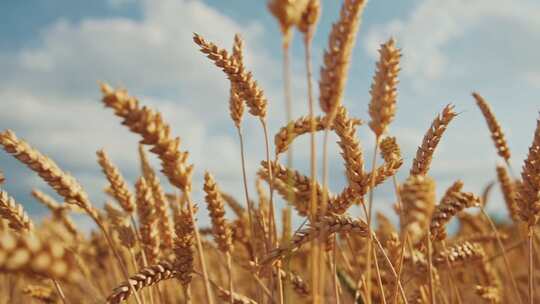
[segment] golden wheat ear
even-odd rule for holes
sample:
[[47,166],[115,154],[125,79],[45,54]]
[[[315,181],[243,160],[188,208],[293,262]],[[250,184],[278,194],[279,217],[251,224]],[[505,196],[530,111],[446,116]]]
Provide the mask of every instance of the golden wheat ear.
[[78,206],[94,219],[98,219],[98,212],[89,201],[88,196],[79,183],[70,175],[61,170],[54,161],[42,154],[37,150],[33,148],[27,143],[16,136],[14,132],[9,130],[0,133],[0,145],[2,145],[5,151],[12,155],[21,162],[27,165],[30,169],[34,171],[46,182],[61,196],[65,199],[67,203],[73,204]]
[[176,237],[174,241],[174,249],[175,259],[174,266],[177,273],[177,277],[181,284],[186,287],[191,283],[194,264],[194,251],[193,247],[194,243],[194,233],[197,226],[187,210],[183,210],[178,207],[174,207],[173,211]]
[[369,114],[371,118],[369,125],[374,134],[378,137],[385,133],[389,125],[394,118],[396,110],[397,89],[399,66],[401,55],[400,50],[396,47],[394,39],[390,39],[386,43],[382,44],[379,50],[380,55],[372,85],[370,90],[371,100],[369,106]]
[[429,170],[434,152],[450,122],[458,115],[454,110],[454,106],[450,104],[443,109],[442,113],[435,118],[424,137],[421,145],[418,149],[415,158],[414,158],[412,167],[410,171],[410,175],[426,175]]
[[43,240],[32,234],[22,235],[10,232],[2,232],[0,235],[0,255],[2,258],[0,261],[0,271],[11,273],[24,273],[41,275],[50,278],[66,281],[74,282],[80,278],[76,265],[74,257],[70,252],[66,251],[60,242],[51,239]]
[[507,161],[509,161],[511,154],[503,131],[490,106],[486,100],[482,96],[475,92],[472,93],[472,94],[485,119],[493,141],[498,153],[498,155]]
[[[129,278],[130,282],[136,291],[138,291],[158,283],[175,277],[177,273],[175,271],[171,263],[166,261],[162,261],[151,266],[144,268]],[[132,294],[129,284],[125,282],[114,289],[107,299],[107,304],[118,304],[127,300]]]
[[463,183],[458,180],[447,190],[439,205],[437,205],[431,218],[430,231],[432,239],[440,241],[446,239],[446,226],[451,219],[460,212],[467,208],[480,206],[481,202],[481,198],[469,192],[462,192],[461,190]]
[[118,169],[112,162],[104,150],[100,150],[96,152],[98,158],[98,162],[101,167],[103,172],[110,184],[110,189],[113,196],[125,212],[129,214],[133,212],[135,208],[135,204],[133,196],[130,191],[126,182]]
[[160,255],[160,243],[157,225],[159,220],[156,215],[155,204],[151,190],[145,179],[142,177],[137,180],[136,186],[137,204],[137,212],[139,216],[140,224],[140,232],[143,248],[145,252],[148,263],[152,264],[156,263]]
[[228,77],[236,90],[238,95],[244,98],[251,114],[262,119],[266,118],[267,110],[267,100],[262,90],[254,79],[251,73],[245,70],[242,63],[238,62],[238,58],[235,58],[228,53],[225,49],[221,49],[216,45],[210,42],[208,42],[201,36],[197,34],[194,34],[193,40],[199,46],[202,53],[206,54],[209,59],[212,60],[217,67],[221,68]]
[[364,0],[345,0],[342,6],[339,20],[333,24],[331,32],[328,39],[328,45],[324,55],[324,64],[320,71],[319,89],[320,87],[319,102],[320,106],[323,112],[330,114],[340,106],[347,78],[348,70],[352,53],[352,49],[355,43],[357,33],[363,11],[367,2]]
[[162,248],[172,248],[174,233],[169,212],[168,200],[157,175],[151,166],[142,145],[139,145],[139,152],[141,163],[142,172],[151,190],[154,201],[156,216],[158,219],[158,229]]
[[34,224],[24,209],[22,205],[16,202],[14,198],[10,196],[7,192],[0,189],[0,217],[5,219],[8,221],[9,227],[16,231],[25,232],[30,232],[34,229]]

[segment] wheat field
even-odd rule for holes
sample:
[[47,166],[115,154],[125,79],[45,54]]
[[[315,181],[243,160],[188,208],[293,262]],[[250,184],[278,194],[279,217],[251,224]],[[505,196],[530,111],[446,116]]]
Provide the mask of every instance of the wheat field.
[[[140,145],[126,148],[139,152],[138,181],[131,186],[104,149],[96,151],[96,163],[108,185],[104,191],[112,201],[99,209],[79,181],[10,129],[0,132],[0,147],[44,181],[51,188],[27,190],[51,212],[37,225],[11,194],[0,188],[0,303],[132,303],[143,304],[178,303],[276,303],[540,303],[540,292],[535,280],[540,256],[534,250],[540,243],[537,225],[540,214],[540,118],[536,123],[536,130],[531,130],[532,142],[519,170],[515,165],[501,125],[487,100],[475,92],[471,96],[485,122],[500,162],[493,170],[496,180],[479,193],[470,192],[460,176],[437,198],[437,182],[430,174],[431,163],[437,161],[437,146],[460,112],[451,104],[445,105],[424,124],[428,127],[411,164],[405,164],[399,145],[400,135],[389,129],[396,115],[401,55],[400,42],[392,38],[381,42],[369,92],[370,102],[366,122],[354,116],[343,103],[352,52],[367,0],[343,0],[339,18],[332,25],[317,83],[313,80],[312,42],[321,10],[319,0],[271,0],[267,10],[276,20],[282,33],[283,71],[290,74],[289,52],[294,31],[303,42],[306,74],[308,114],[292,118],[289,76],[284,78],[283,91],[286,107],[280,110],[289,122],[275,131],[268,128],[268,107],[284,107],[268,99],[244,60],[242,32],[231,38],[232,48],[219,46],[194,32],[193,47],[209,60],[205,68],[221,70],[230,83],[229,97],[215,104],[228,110],[232,129],[236,130],[240,147],[238,177],[245,189],[239,193],[225,193],[212,172],[204,172],[204,184],[193,183],[193,173],[201,168],[190,161],[189,148],[181,142],[182,130],[173,130],[158,109],[152,109],[126,90],[100,81],[101,103],[122,128],[140,137]],[[264,133],[264,155],[249,155],[260,161],[256,176],[246,174],[244,120],[254,118]],[[336,136],[348,185],[334,193],[330,189],[328,156],[332,136]],[[373,190],[385,182],[393,186],[395,203],[391,211],[400,221],[394,222],[391,215],[373,211],[378,199]],[[309,172],[305,174],[291,166],[296,138],[309,137]],[[492,191],[501,191],[510,217],[504,221],[493,221],[485,209]],[[87,215],[97,226],[89,233],[83,232],[72,218],[74,213]],[[367,147],[357,133],[359,128],[369,129],[375,145]],[[197,223],[199,213],[211,218],[208,226]],[[0,186],[12,182],[0,171]],[[194,193],[202,193],[204,201],[194,201]],[[450,221],[458,221],[457,229],[448,229]],[[159,159],[159,167],[152,166],[151,158]],[[397,178],[398,171],[407,173],[404,179]],[[373,159],[366,159],[367,151],[373,151]],[[301,222],[292,221],[293,214],[302,218]],[[64,199],[56,202],[53,193]]]

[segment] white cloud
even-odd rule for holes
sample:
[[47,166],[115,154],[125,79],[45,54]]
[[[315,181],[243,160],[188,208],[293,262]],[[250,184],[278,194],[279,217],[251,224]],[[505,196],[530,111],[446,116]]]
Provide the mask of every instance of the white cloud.
[[[242,193],[239,165],[239,149],[233,127],[228,114],[228,83],[222,72],[200,53],[192,40],[192,32],[197,32],[220,45],[230,48],[235,33],[241,33],[246,41],[246,62],[270,96],[281,96],[281,88],[272,88],[275,76],[280,74],[280,69],[269,69],[277,65],[264,49],[260,25],[253,23],[240,24],[200,1],[162,0],[141,2],[142,16],[140,20],[121,18],[84,19],[79,22],[60,20],[42,29],[38,46],[24,48],[15,53],[0,53],[0,62],[3,72],[0,78],[0,129],[10,128],[52,158],[81,181],[99,204],[105,198],[98,193],[105,183],[96,164],[95,151],[103,147],[132,182],[138,169],[136,148],[138,138],[121,125],[110,109],[104,109],[100,102],[97,79],[125,86],[145,104],[162,111],[165,120],[171,124],[173,135],[182,137],[182,150],[190,150],[190,159],[196,166],[196,187],[201,187],[200,178],[204,170],[210,170],[231,192]],[[263,156],[259,131],[248,129],[248,154]],[[248,157],[249,168],[253,174],[260,157]],[[35,179],[30,179],[29,186],[44,186]],[[248,127],[255,123],[249,120]]]
[[[514,44],[519,37],[507,36],[506,25],[505,21],[520,28],[521,32],[540,33],[540,6],[537,1],[527,0],[516,1],[508,0],[493,1],[489,0],[451,0],[447,1],[435,0],[425,0],[420,2],[406,18],[392,20],[388,23],[370,28],[367,39],[366,48],[373,57],[377,57],[377,50],[379,45],[391,36],[397,37],[399,45],[404,49],[403,68],[403,74],[412,77],[420,89],[424,89],[429,81],[437,80],[449,73],[468,70],[466,66],[457,66],[447,51],[452,43],[460,40],[473,30],[487,24],[501,24],[495,28],[491,26],[489,34],[495,36],[499,33],[502,44],[498,45],[504,49],[509,46],[504,45],[504,40],[508,41],[512,39]],[[470,40],[470,44],[484,50],[487,55],[495,50],[481,44],[482,39],[487,38],[475,36],[475,38]],[[524,38],[518,44],[527,45],[530,41]],[[513,49],[514,56],[519,52]],[[527,52],[525,48],[520,52]]]
[[532,71],[530,72],[526,72],[524,75],[524,80],[528,83],[533,87],[539,89],[540,89],[540,72],[536,71]]

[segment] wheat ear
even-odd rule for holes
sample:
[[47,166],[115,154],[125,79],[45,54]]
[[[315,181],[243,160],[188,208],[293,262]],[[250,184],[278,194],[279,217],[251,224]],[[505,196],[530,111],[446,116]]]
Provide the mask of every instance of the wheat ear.
[[139,153],[143,174],[151,190],[154,201],[156,216],[158,219],[158,229],[162,248],[171,248],[173,245],[173,237],[174,233],[170,219],[168,204],[167,198],[157,175],[149,163],[146,154],[142,145],[139,145]]
[[498,165],[496,168],[497,175],[503,197],[509,214],[513,221],[517,222],[519,219],[519,212],[516,200],[517,193],[516,192],[516,184],[511,179],[508,172],[504,166]]
[[292,28],[296,25],[300,23],[303,15],[303,13],[307,4],[306,0],[295,1],[281,0],[272,0],[268,2],[268,9],[272,15],[276,18],[279,24],[282,35],[283,44],[287,44],[290,42],[292,35]]
[[540,119],[538,119],[533,141],[529,149],[528,157],[525,159],[521,174],[522,180],[518,193],[517,201],[520,218],[529,225],[534,225],[537,223],[540,212],[540,202],[539,198],[540,184],[538,181],[538,176],[540,176],[540,168],[538,164],[540,161]]
[[61,196],[65,199],[67,203],[74,204],[80,207],[95,220],[98,219],[98,212],[92,205],[82,187],[72,176],[62,171],[56,164],[56,163],[32,147],[28,143],[18,138],[10,129],[0,133],[0,143],[4,148],[5,151],[11,154],[20,161],[25,164],[34,171],[56,191]]
[[435,181],[428,176],[414,175],[409,177],[408,177],[402,185],[399,192],[403,209],[400,211],[403,216],[403,221],[401,224],[401,229],[407,233],[413,243],[416,243],[422,239],[429,226],[431,217],[435,208]]
[[219,248],[227,258],[227,267],[229,279],[229,293],[233,295],[233,284],[231,260],[232,236],[231,228],[225,217],[225,202],[217,185],[213,177],[209,172],[205,172],[204,192],[206,193],[205,199],[212,223],[213,236]]
[[[173,209],[175,229],[176,236],[174,242],[174,248],[175,260],[174,265],[178,280],[179,280],[184,287],[188,288],[191,282],[194,264],[194,251],[193,246],[195,237],[194,232],[196,228],[195,223],[188,210],[184,210],[179,207],[174,207]],[[194,211],[196,212],[196,206]]]
[[300,19],[297,23],[297,27],[299,31],[303,33],[305,37],[304,41],[309,43],[305,44],[308,46],[311,40],[317,23],[320,16],[321,9],[319,0],[307,0],[307,3],[303,11]]
[[452,105],[447,105],[443,110],[441,114],[436,117],[429,128],[424,137],[421,145],[418,149],[410,172],[411,175],[426,175],[430,167],[434,152],[442,136],[449,124],[455,116],[457,116]]
[[319,102],[321,109],[327,114],[332,113],[340,106],[345,86],[350,60],[362,14],[367,1],[363,0],[345,0],[341,8],[339,21],[333,24],[328,40],[328,45],[325,51],[323,65],[320,71],[319,90],[320,88]]
[[374,134],[378,137],[385,133],[389,125],[395,116],[396,108],[397,89],[398,79],[398,73],[400,69],[399,64],[401,55],[400,50],[396,48],[394,39],[392,39],[381,45],[379,51],[380,56],[370,90],[371,100],[369,106],[369,112],[371,119],[369,125]]
[[521,220],[527,223],[528,229],[528,245],[529,267],[529,299],[531,304],[534,302],[534,276],[533,259],[534,249],[533,245],[534,231],[533,227],[538,221],[540,214],[540,184],[537,177],[540,176],[540,169],[538,165],[540,161],[540,119],[537,119],[537,123],[532,144],[531,145],[526,159],[525,159],[521,174],[522,180],[517,193],[517,202],[519,213]]
[[9,227],[16,231],[27,232],[32,232],[34,225],[32,221],[24,209],[22,205],[16,202],[14,198],[9,195],[6,191],[0,189],[0,217],[5,219],[9,222]]
[[107,299],[107,304],[118,304],[128,299],[132,294],[132,293],[129,287],[130,284],[138,291],[144,288],[175,277],[176,273],[171,263],[166,261],[163,261],[142,269],[140,271],[129,278],[129,283],[123,283],[114,289]]
[[33,298],[46,304],[53,304],[58,303],[58,298],[52,289],[49,287],[44,286],[40,285],[28,285],[22,289],[22,292]]
[[150,265],[156,263],[157,260],[160,254],[160,241],[157,227],[159,219],[156,214],[154,201],[151,190],[143,176],[137,180],[135,187],[136,187],[137,203],[137,212],[139,216],[140,224],[140,232],[143,248],[145,252],[147,260]]
[[135,205],[133,196],[129,190],[127,183],[119,171],[117,167],[113,164],[108,156],[104,150],[100,150],[96,152],[98,158],[98,162],[102,169],[102,170],[110,184],[110,188],[113,196],[117,201],[124,211],[130,214],[134,211]]
[[18,273],[30,273],[44,276],[55,279],[72,282],[76,281],[80,278],[76,270],[75,258],[58,242],[50,239],[45,241],[40,239],[34,235],[21,235],[9,232],[2,232],[0,235],[0,271]]
[[[270,162],[270,165],[275,175],[274,178],[274,184],[275,188],[282,197],[294,206],[300,216],[307,216],[309,213],[309,204],[311,197],[311,188],[313,184],[310,178],[293,169],[287,168],[277,162]],[[258,171],[258,175],[269,183],[268,167],[268,163],[265,161],[261,161],[261,169]],[[316,182],[315,188],[318,197],[322,200],[322,186]],[[290,190],[294,192],[293,196],[289,195]]]
[[267,101],[262,90],[254,79],[251,73],[246,71],[242,63],[238,63],[238,58],[235,58],[228,53],[225,49],[221,49],[213,43],[207,41],[201,36],[197,34],[194,34],[193,40],[199,46],[202,53],[206,54],[208,58],[214,62],[216,66],[217,66],[223,70],[240,94],[241,97],[244,98],[251,114],[258,117],[262,118],[266,117],[267,105]]
[[441,201],[436,207],[431,218],[430,231],[432,239],[437,240],[444,240],[446,237],[446,224],[456,215],[463,210],[467,208],[480,206],[480,198],[472,193],[459,191],[463,185],[462,181],[458,180],[448,189]]
[[353,219],[346,215],[328,215],[323,217],[318,221],[313,223],[307,228],[300,230],[294,235],[289,243],[282,246],[271,251],[265,258],[261,260],[261,265],[266,265],[282,258],[286,254],[296,251],[303,245],[308,242],[319,237],[323,226],[326,225],[328,235],[335,233],[355,233],[361,237],[368,237],[367,224],[363,221],[359,219]]
[[[143,139],[141,143],[153,146],[150,151],[157,155],[161,159],[162,171],[172,184],[184,192],[192,218],[194,208],[190,194],[192,182],[193,165],[187,164],[188,153],[179,151],[180,139],[170,137],[170,126],[164,122],[160,114],[153,111],[145,107],[140,108],[138,100],[128,95],[126,91],[120,90],[113,91],[108,85],[102,83],[101,88],[103,95],[102,103],[106,106],[112,108],[117,116],[123,118],[123,124],[129,127],[131,131],[140,135]],[[209,304],[213,303],[206,266],[202,244],[197,230],[195,230],[195,236],[204,282],[206,296]]]
[[499,156],[503,158],[507,163],[510,159],[511,155],[508,145],[506,141],[505,136],[499,123],[492,111],[490,106],[487,102],[482,96],[475,92],[472,93],[472,94],[485,119],[491,134],[492,139],[497,150]]

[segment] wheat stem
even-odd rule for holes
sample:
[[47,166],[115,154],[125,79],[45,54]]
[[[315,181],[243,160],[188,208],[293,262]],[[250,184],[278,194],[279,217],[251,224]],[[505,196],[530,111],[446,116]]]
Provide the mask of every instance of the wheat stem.
[[65,295],[60,284],[56,279],[52,279],[52,281],[58,294],[61,299],[63,304],[68,304],[67,300],[66,299]]
[[129,274],[127,269],[119,253],[114,245],[114,243],[102,221],[98,218],[93,218],[105,237],[109,246],[113,253],[120,267],[125,279],[128,284],[130,289],[134,296],[137,304],[142,304],[141,300],[138,293],[131,282]]
[[532,304],[534,303],[534,268],[533,261],[534,249],[533,244],[534,230],[534,226],[533,226],[529,224],[528,227],[528,287],[529,299],[529,303]]
[[[229,284],[229,290],[230,294],[233,294],[233,282],[232,267],[231,256],[230,252],[226,252],[227,268]],[[234,304],[233,301],[232,297],[231,297],[229,302],[230,304]]]
[[371,262],[372,240],[373,242],[371,229],[372,211],[373,198],[375,181],[376,165],[377,156],[379,143],[380,141],[380,136],[377,135],[375,139],[375,143],[372,160],[372,167],[370,185],[369,195],[368,202],[367,223],[370,237],[368,238],[367,249],[367,275],[366,275],[368,299],[368,304],[371,304]]
[[[199,259],[199,263],[200,263],[205,290],[206,299],[208,304],[212,304],[214,303],[210,286],[210,283],[205,261],[204,253],[202,245],[201,237],[200,236],[199,229],[194,229],[194,232]],[[189,192],[184,192],[185,198],[187,202],[189,214],[192,220],[195,222],[195,216],[194,205]]]
[[428,258],[428,270],[429,290],[430,302],[431,304],[435,304],[436,303],[435,299],[434,288],[433,276],[433,272],[432,267],[433,269],[432,256],[431,238],[430,233],[428,228],[427,230],[426,243]]
[[[290,50],[288,41],[284,38],[282,46],[283,56],[283,75],[284,95],[286,114],[286,122],[292,121],[292,111],[293,111],[292,107],[291,84],[290,77],[291,73],[290,68]],[[278,275],[279,291],[279,296],[280,304],[286,302],[290,294],[290,288],[288,285],[285,291],[283,288],[283,281],[280,275]],[[294,198],[294,193],[292,189],[293,178],[291,170],[288,175],[287,181],[288,195],[289,199]],[[293,148],[292,143],[287,151],[287,168],[293,168]],[[290,259],[287,258],[284,263],[286,271],[288,272],[290,267]],[[284,208],[289,217],[291,216],[291,209],[288,205]],[[287,231],[289,235],[293,231]],[[289,126],[293,129],[293,124]],[[292,132],[288,133],[292,135]]]
[[516,281],[515,280],[514,275],[511,269],[510,263],[503,244],[499,233],[495,225],[490,217],[485,211],[485,209],[481,205],[480,210],[482,214],[488,222],[496,237],[497,243],[502,254],[506,270],[512,284],[513,291],[517,298],[519,303],[522,303],[522,299],[518,290]]

